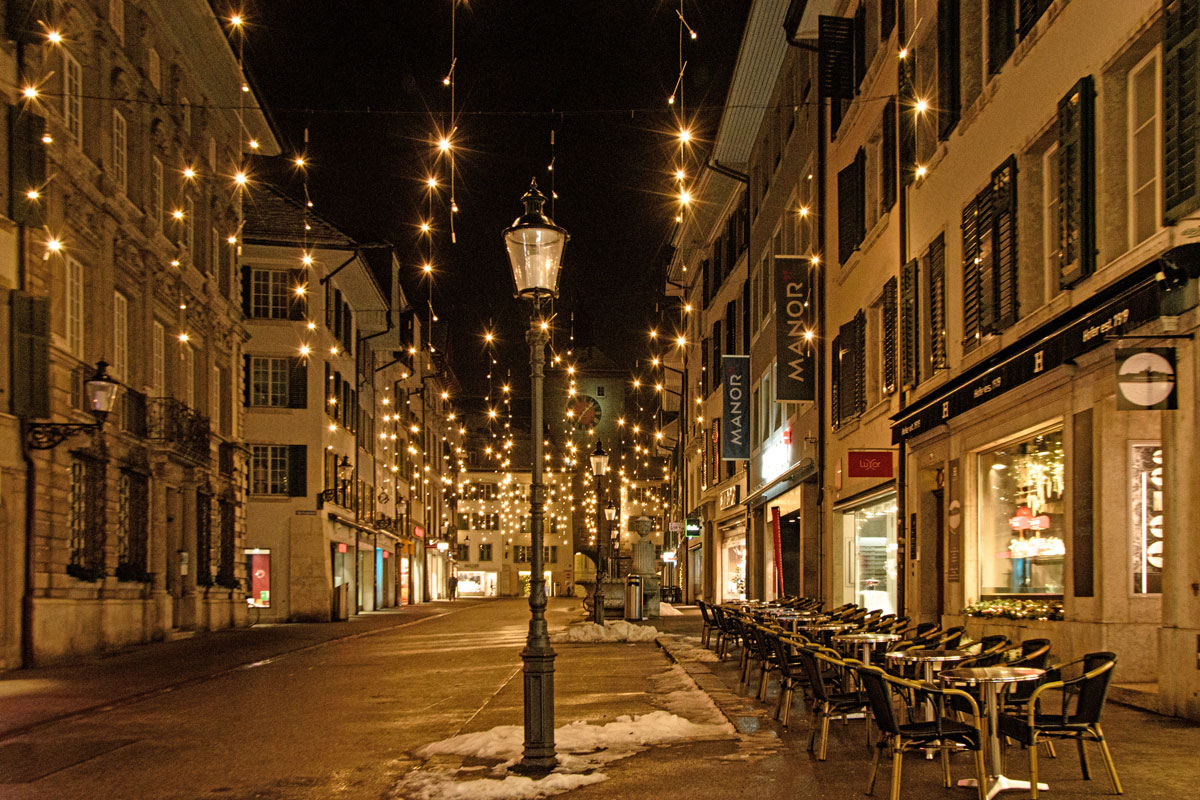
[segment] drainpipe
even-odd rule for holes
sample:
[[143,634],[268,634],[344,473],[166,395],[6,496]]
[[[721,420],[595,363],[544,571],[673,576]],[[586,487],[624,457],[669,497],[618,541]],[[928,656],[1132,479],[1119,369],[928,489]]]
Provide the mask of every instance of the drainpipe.
[[332,271],[323,277],[319,279],[319,283],[323,285],[351,263],[359,256],[358,250],[355,250],[348,259]]
[[[913,532],[908,530],[911,521],[907,516],[907,493],[906,442],[901,436],[897,456],[897,536],[908,536],[909,542],[914,540]],[[908,237],[908,214],[907,191],[902,180],[904,169],[897,156],[897,174],[895,178],[897,188],[899,273],[901,274],[907,259]],[[912,555],[907,545],[897,549],[905,554],[904,562],[898,570],[897,602],[898,616],[906,613],[906,591]],[[900,116],[903,112],[898,103],[894,120],[897,155],[900,151]],[[898,14],[897,25],[898,41],[905,41],[904,14]],[[902,387],[900,393],[901,409],[905,404],[905,393]],[[943,576],[939,575],[938,580],[943,580]]]
[[[25,493],[25,549],[21,627],[21,662],[23,668],[32,668],[35,664],[34,612],[36,559],[35,555],[36,525],[35,519],[36,505],[36,466],[31,449],[27,446],[25,419],[20,419],[19,424],[19,433],[26,480]],[[17,226],[17,287],[24,292],[30,291],[27,259],[28,235],[27,226],[23,223]],[[19,40],[16,44],[16,79],[19,84],[25,68],[25,43]],[[16,187],[10,186],[10,190],[15,191]]]

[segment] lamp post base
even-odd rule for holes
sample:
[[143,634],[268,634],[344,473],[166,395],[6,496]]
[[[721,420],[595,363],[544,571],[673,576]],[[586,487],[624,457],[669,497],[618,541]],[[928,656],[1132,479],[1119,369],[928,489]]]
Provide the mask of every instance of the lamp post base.
[[554,739],[554,663],[556,654],[543,637],[542,641],[530,641],[521,654],[524,665],[524,679],[523,683],[525,722],[525,740],[522,760],[516,768],[524,774],[529,775],[549,773],[557,764]]

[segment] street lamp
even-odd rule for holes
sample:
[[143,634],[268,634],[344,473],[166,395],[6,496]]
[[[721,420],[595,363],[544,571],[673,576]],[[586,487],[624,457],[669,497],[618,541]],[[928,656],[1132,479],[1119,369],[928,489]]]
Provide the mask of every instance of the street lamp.
[[77,433],[95,434],[101,430],[108,415],[113,409],[120,386],[107,374],[108,363],[102,360],[96,363],[96,372],[84,385],[88,409],[97,421],[93,423],[25,423],[25,443],[30,450],[40,450],[51,449]]
[[[597,549],[595,587],[593,597],[593,620],[596,624],[604,625],[605,617],[604,602],[602,584],[606,572],[603,566],[604,550],[604,538],[607,534],[606,530],[599,533],[597,544]],[[590,457],[592,470],[597,482],[596,489],[597,499],[600,499],[600,481],[606,471],[609,458],[608,454],[604,452],[601,441],[597,440],[596,446]]]
[[[605,515],[606,519],[609,524],[605,533],[605,537],[607,545],[606,550],[611,552],[611,524],[616,520],[618,511],[617,507],[610,501],[605,508]],[[611,556],[606,556],[606,558],[611,558]],[[606,570],[607,573],[607,565]]]
[[337,502],[339,491],[344,493],[346,484],[353,478],[354,467],[349,461],[348,456],[343,455],[335,470],[335,486],[323,490],[318,496],[318,507],[322,507],[325,502]]
[[565,229],[557,226],[541,211],[547,198],[537,189],[535,179],[522,199],[526,210],[503,234],[513,274],[517,297],[529,298],[534,306],[527,338],[530,348],[531,382],[531,428],[533,443],[530,510],[531,540],[530,622],[526,645],[522,652],[524,676],[524,747],[519,769],[525,773],[545,774],[556,766],[554,735],[554,652],[550,645],[544,612],[546,605],[543,552],[543,407],[543,387],[545,348],[549,340],[548,327],[539,314],[543,299],[557,297],[557,285],[563,251],[569,237]]

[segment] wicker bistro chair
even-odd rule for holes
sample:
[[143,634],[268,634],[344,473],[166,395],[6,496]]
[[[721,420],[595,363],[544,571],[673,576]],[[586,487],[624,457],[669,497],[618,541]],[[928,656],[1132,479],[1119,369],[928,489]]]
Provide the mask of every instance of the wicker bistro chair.
[[705,602],[701,600],[697,600],[697,605],[700,611],[702,619],[701,643],[703,647],[708,647],[712,631],[717,629],[711,614],[709,605]]
[[711,605],[710,609],[717,627],[717,639],[715,649],[719,660],[727,657],[730,643],[738,644],[740,632],[735,626],[736,623],[732,620],[733,612],[718,605]]
[[780,689],[773,717],[780,721],[784,728],[788,727],[794,691],[797,686],[807,687],[809,680],[797,648],[811,646],[811,643],[801,637],[788,635],[781,632],[771,632],[766,636],[775,653],[775,661],[780,674]]
[[[1029,752],[1031,797],[1036,799],[1038,795],[1038,742],[1047,739],[1074,739],[1077,745],[1083,779],[1090,780],[1090,772],[1085,746],[1086,741],[1097,741],[1115,793],[1123,793],[1112,756],[1099,723],[1116,660],[1115,654],[1108,652],[1094,652],[1055,668],[1051,674],[1051,679],[1038,685],[1029,700],[1027,712],[1021,715],[1001,714],[998,719],[998,732],[1026,746]],[[1041,713],[1041,704],[1050,702],[1046,692],[1061,690],[1060,713]],[[1071,672],[1080,667],[1083,674],[1067,679],[1061,677],[1064,671]]]
[[[1004,653],[1005,666],[1034,668],[1048,670],[1050,666],[1050,640],[1038,638],[1023,641],[1018,648],[1012,648]],[[1014,685],[1012,689],[1004,694],[1002,700],[1005,710],[1011,713],[1023,713],[1033,693],[1041,683],[1054,677],[1052,676],[1039,682],[1022,682]],[[1053,746],[1051,740],[1045,740],[1049,750],[1053,756]]]
[[[945,689],[925,683],[918,683],[893,677],[875,667],[860,666],[857,670],[861,686],[869,699],[871,711],[880,734],[873,759],[867,794],[872,796],[883,749],[890,748],[892,756],[891,800],[899,800],[903,757],[905,752],[937,748],[941,753],[944,786],[950,788],[949,750],[961,747],[974,752],[978,799],[985,800],[986,780],[983,750],[983,726],[978,705],[970,695],[957,689]],[[909,719],[913,717],[913,697],[919,694],[931,699],[937,711],[933,720],[921,722],[900,722],[893,701],[896,694],[900,695],[908,709]],[[948,699],[961,701],[971,709],[971,722],[964,722],[947,717],[945,712]]]
[[[808,679],[808,687],[813,697],[812,728],[809,745],[809,752],[816,752],[818,760],[822,761],[826,759],[830,719],[836,717],[846,720],[852,714],[866,711],[868,704],[867,698],[860,690],[845,679],[844,670],[862,663],[851,659],[841,659],[834,650],[818,646],[802,647],[799,652],[800,660]],[[817,744],[818,728],[820,733],[819,748]]]

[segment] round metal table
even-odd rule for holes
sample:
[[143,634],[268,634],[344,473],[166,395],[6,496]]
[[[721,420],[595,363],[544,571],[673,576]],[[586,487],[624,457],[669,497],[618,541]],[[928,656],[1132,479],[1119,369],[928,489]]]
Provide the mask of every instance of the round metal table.
[[834,642],[861,646],[861,660],[864,665],[870,665],[872,652],[875,644],[896,642],[902,638],[899,634],[878,632],[865,632],[863,633],[851,633],[832,636]]
[[[992,771],[988,775],[989,785],[985,796],[990,800],[1001,791],[1022,789],[1027,790],[1031,788],[1029,781],[1015,780],[1000,774],[1001,764],[1000,738],[998,730],[998,703],[1000,687],[1019,682],[1038,680],[1045,674],[1044,670],[1032,668],[995,666],[991,667],[970,667],[944,670],[939,675],[941,682],[953,685],[983,686],[988,720],[988,759]],[[975,779],[959,780],[958,786],[976,787]],[[1047,791],[1049,785],[1039,782],[1038,791]]]
[[936,650],[904,650],[892,651],[885,654],[886,658],[896,661],[917,663],[922,666],[924,680],[928,682],[934,682],[934,669],[943,665],[957,662],[973,657],[972,653],[960,650],[950,650],[938,649]]

